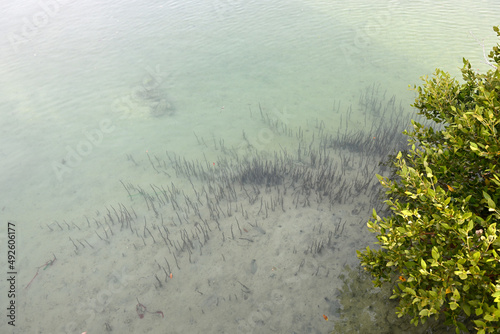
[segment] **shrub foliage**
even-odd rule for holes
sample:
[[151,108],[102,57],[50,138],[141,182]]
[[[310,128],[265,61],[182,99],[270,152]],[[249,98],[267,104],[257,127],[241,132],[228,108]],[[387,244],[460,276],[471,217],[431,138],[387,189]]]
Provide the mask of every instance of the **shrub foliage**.
[[[409,138],[409,150],[392,158],[396,175],[388,178],[377,175],[386,192],[386,203],[392,211],[388,217],[380,218],[375,211],[367,225],[372,232],[376,233],[380,249],[375,250],[368,247],[358,253],[362,266],[375,277],[374,285],[379,286],[384,282],[395,282],[392,298],[399,299],[397,315],[410,315],[414,324],[423,323],[432,315],[455,327],[457,333],[473,327],[480,333],[500,332],[500,227],[497,223],[500,219],[500,99],[500,44],[496,45],[485,59],[492,69],[483,74],[474,71],[466,58],[462,69],[463,83],[458,82],[447,73],[438,69],[432,78],[423,77],[423,85],[416,88],[418,96],[413,106],[434,125],[428,127],[412,120],[413,130],[405,133]],[[498,26],[494,30],[500,38]]]

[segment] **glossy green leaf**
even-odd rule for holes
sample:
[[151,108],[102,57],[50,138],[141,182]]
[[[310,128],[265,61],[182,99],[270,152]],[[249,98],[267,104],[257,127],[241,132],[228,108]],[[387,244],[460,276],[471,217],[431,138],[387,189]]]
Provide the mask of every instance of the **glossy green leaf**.
[[432,249],[432,257],[434,260],[438,260],[439,256],[439,253],[437,247],[434,246]]
[[421,258],[421,262],[419,263],[421,263],[421,267],[425,270],[426,270],[427,266],[426,262],[422,259]]

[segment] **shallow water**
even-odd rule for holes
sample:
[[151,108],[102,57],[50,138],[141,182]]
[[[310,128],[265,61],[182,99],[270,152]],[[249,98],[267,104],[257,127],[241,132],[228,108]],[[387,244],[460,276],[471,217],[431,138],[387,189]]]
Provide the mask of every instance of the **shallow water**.
[[[314,189],[310,199],[297,199],[292,187],[259,185],[243,157],[272,161],[276,152],[289,154],[277,173],[291,183],[290,171],[317,176],[325,165],[311,163],[311,152],[320,151],[322,136],[362,132],[366,136],[397,147],[400,139],[375,138],[382,133],[388,135],[403,128],[412,113],[413,92],[407,89],[439,67],[458,77],[463,57],[470,59],[474,67],[484,72],[483,50],[471,34],[484,42],[487,51],[496,41],[492,28],[500,5],[492,1],[431,2],[383,1],[245,1],[241,0],[81,2],[45,1],[2,2],[2,8],[0,70],[0,173],[2,226],[14,221],[17,235],[17,328],[24,333],[103,331],[107,329],[157,333],[167,326],[174,332],[296,332],[362,331],[373,321],[385,328],[400,328],[383,316],[365,316],[362,327],[356,317],[357,296],[346,297],[341,277],[346,265],[356,268],[355,252],[374,241],[364,227],[374,203],[375,168],[385,152],[367,152],[351,139],[331,141],[332,167],[343,174],[338,184],[368,179],[367,190],[335,203],[319,198],[335,191]],[[159,288],[154,275],[166,275],[156,262],[172,254],[160,244],[160,218],[139,193],[139,185],[154,197],[154,187],[176,187],[192,198],[204,187],[208,190],[207,180],[181,174],[175,155],[207,170],[237,179],[244,171],[249,179],[247,188],[237,186],[238,200],[223,199],[222,227],[217,229],[210,211],[199,213],[212,229],[210,241],[191,248],[202,254],[192,260],[182,244],[177,279]],[[136,234],[117,233],[116,220],[101,228],[108,210],[119,204],[137,211]],[[184,228],[191,238],[196,233],[195,212],[186,213],[187,227],[177,227],[176,207],[161,205],[158,198],[153,200],[180,243]],[[147,307],[164,310],[166,318],[147,313],[142,321],[136,314],[137,297]],[[113,241],[99,239],[112,230],[116,231]],[[375,306],[390,315],[394,306]],[[7,228],[2,228],[1,242],[7,244]],[[322,240],[326,244],[319,254],[313,251]],[[261,199],[270,206],[266,213],[259,207]],[[44,266],[55,254],[57,259],[52,266]],[[376,126],[398,124],[386,131]],[[25,288],[42,264],[40,274]],[[207,211],[206,199],[198,200]],[[328,231],[336,236],[328,243]],[[234,216],[242,226],[238,232]]]

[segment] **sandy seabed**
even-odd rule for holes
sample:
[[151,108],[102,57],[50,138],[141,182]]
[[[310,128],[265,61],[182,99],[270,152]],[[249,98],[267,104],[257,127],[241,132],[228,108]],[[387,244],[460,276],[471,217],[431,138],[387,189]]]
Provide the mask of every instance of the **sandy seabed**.
[[[173,153],[149,153],[139,158],[127,154],[124,162],[132,175],[143,175],[138,184],[122,178],[122,195],[114,202],[108,202],[83,217],[41,224],[33,246],[54,243],[54,253],[35,254],[24,268],[20,285],[22,296],[18,300],[18,333],[327,333],[333,330],[335,321],[346,317],[347,308],[354,317],[364,312],[367,324],[373,321],[371,306],[362,302],[374,291],[370,284],[347,292],[352,302],[346,303],[346,279],[359,264],[355,251],[373,243],[373,237],[365,227],[373,207],[381,207],[378,184],[373,175],[385,171],[378,161],[403,137],[396,136],[401,121],[375,124],[369,132],[346,131],[328,134],[321,122],[311,126],[314,136],[307,137],[301,128],[292,130],[269,115],[261,112],[261,121],[277,136],[288,138],[293,143],[289,152],[283,146],[279,152],[254,151],[251,140],[242,135],[246,144],[235,149],[225,147],[223,141],[196,138],[201,148],[217,150],[221,155],[214,161],[208,161],[203,153],[199,159],[191,160]],[[388,141],[373,141],[374,134]]]

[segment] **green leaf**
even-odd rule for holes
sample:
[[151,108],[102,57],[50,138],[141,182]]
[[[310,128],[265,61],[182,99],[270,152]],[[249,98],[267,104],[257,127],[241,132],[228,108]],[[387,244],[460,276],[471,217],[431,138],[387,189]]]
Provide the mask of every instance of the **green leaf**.
[[446,223],[442,222],[441,225],[442,226],[446,229],[448,230],[453,229]]
[[490,321],[490,322],[495,320],[495,317],[491,315],[488,314],[484,316],[484,319],[488,321]]
[[493,297],[495,298],[494,301],[496,303],[500,302],[500,291],[497,291],[493,293],[492,296]]
[[495,235],[496,233],[496,223],[492,223],[492,224],[488,226],[487,233],[490,235]]
[[462,305],[462,308],[467,316],[470,316],[471,312],[470,305],[466,302],[465,301]]
[[412,212],[408,210],[404,209],[405,210],[401,210],[401,212],[403,215],[411,217],[412,216]]
[[427,267],[427,266],[426,262],[422,259],[421,260],[421,266],[425,271]]
[[403,290],[407,293],[411,295],[416,296],[416,294],[415,290],[409,287],[407,287]]
[[457,309],[459,305],[455,302],[454,301],[449,303],[451,311],[452,310],[453,310]]
[[432,258],[437,261],[439,257],[439,253],[437,247],[434,246],[432,249]]
[[432,178],[433,176],[432,171],[429,167],[425,167],[427,175],[426,173],[426,175],[428,178]]
[[416,264],[414,264],[416,263],[412,261],[408,261],[404,263],[405,267],[410,268],[408,269],[414,268]]
[[484,197],[487,201],[489,208],[495,209],[496,207],[495,203],[494,202],[491,198],[487,193],[483,191],[483,195]]
[[457,275],[463,280],[467,279],[467,274],[466,272],[462,270],[457,270],[459,271],[454,271],[454,274]]
[[479,326],[482,327],[486,327],[486,323],[484,321],[480,320],[474,320],[474,322],[479,328]]
[[473,222],[474,221],[470,220],[467,226],[467,232],[471,231],[473,228]]
[[422,309],[419,313],[420,316],[423,317],[427,316],[427,318],[430,314],[429,315],[429,310],[427,309]]

